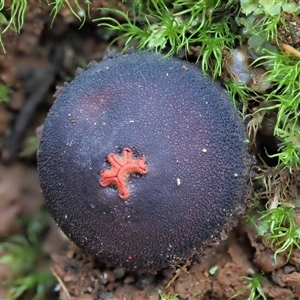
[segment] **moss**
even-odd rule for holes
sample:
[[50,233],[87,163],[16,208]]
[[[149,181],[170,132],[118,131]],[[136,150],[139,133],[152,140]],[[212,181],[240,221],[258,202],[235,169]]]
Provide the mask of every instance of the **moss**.
[[[0,45],[5,53],[5,47],[2,41],[2,35],[8,30],[12,30],[16,33],[20,33],[21,30],[24,24],[25,16],[28,5],[28,0],[13,0],[7,5],[4,0],[0,0]],[[90,7],[91,3],[89,0],[85,0],[83,6],[78,0],[74,1],[75,5],[77,11],[74,10],[74,6],[72,6],[69,0],[42,0],[47,2],[48,5],[52,7],[51,13],[53,22],[58,14],[62,7],[68,7],[71,11],[83,25],[90,13]],[[9,17],[5,16],[8,14],[10,15]]]
[[24,228],[26,228],[26,236],[22,235],[17,235],[11,236],[0,242],[0,250],[2,254],[0,260],[0,265],[9,265],[9,276],[1,283],[5,287],[7,291],[6,299],[12,299],[10,300],[20,299],[20,297],[26,297],[35,300],[39,300],[44,299],[45,295],[50,288],[54,286],[55,280],[53,276],[49,270],[43,270],[41,267],[49,258],[42,247],[42,235],[47,225],[47,219],[44,211],[41,211],[29,219],[22,218],[21,222]]
[[262,282],[267,280],[264,276],[264,274],[257,274],[255,273],[249,276],[242,276],[242,278],[247,280],[249,282],[247,286],[246,286],[244,290],[238,292],[229,299],[230,300],[234,299],[239,296],[243,294],[247,291],[249,292],[249,296],[248,296],[247,300],[256,300],[260,299],[267,300],[267,298],[265,294],[264,293],[262,286]]

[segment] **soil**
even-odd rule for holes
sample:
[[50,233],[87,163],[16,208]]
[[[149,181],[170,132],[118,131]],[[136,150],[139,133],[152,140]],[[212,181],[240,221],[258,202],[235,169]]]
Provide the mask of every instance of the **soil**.
[[[0,135],[2,143],[0,174],[0,240],[15,234],[21,234],[25,231],[18,223],[19,216],[34,216],[44,205],[37,174],[35,152],[20,159],[19,153],[28,148],[28,138],[35,136],[35,130],[42,124],[53,101],[56,86],[62,86],[64,82],[74,77],[77,67],[85,67],[89,61],[102,59],[112,35],[102,28],[97,27],[95,23],[88,22],[79,30],[80,24],[67,8],[62,8],[51,28],[50,8],[43,2],[31,0],[27,10],[25,23],[21,33],[17,35],[8,30],[3,36],[6,53],[0,52],[0,83],[8,84],[12,90],[9,102],[0,104]],[[242,218],[239,223],[201,263],[195,257],[182,266],[178,266],[153,274],[129,272],[122,268],[113,268],[86,255],[66,238],[53,221],[49,221],[49,228],[43,240],[44,247],[49,255],[49,261],[52,265],[51,270],[58,283],[58,288],[54,286],[52,296],[44,299],[60,299],[64,300],[75,299],[135,300],[142,299],[157,300],[167,295],[177,294],[179,299],[228,299],[235,295],[235,299],[247,299],[250,294],[248,276],[255,274],[264,274],[264,278],[261,282],[263,291],[268,299],[300,299],[300,253],[296,248],[288,261],[285,253],[277,255],[274,261],[274,251],[265,239],[258,236],[254,225]],[[299,197],[298,184],[299,173],[296,172],[285,190]],[[282,178],[273,170],[274,162],[268,162],[270,166],[266,166],[258,158],[255,169],[264,169],[266,173],[274,171],[283,185],[287,178]],[[258,146],[269,134],[263,132],[269,129],[261,127],[256,137]],[[10,271],[7,265],[0,265],[0,281],[4,280]],[[120,52],[125,42],[121,41],[115,46],[110,48],[110,52]],[[291,38],[282,29],[280,33],[283,40],[289,43]],[[5,299],[6,286],[0,286],[0,299]],[[107,6],[107,1],[97,1],[97,6]],[[123,6],[117,1],[109,1],[110,5]],[[99,16],[99,11],[92,10],[92,18]]]

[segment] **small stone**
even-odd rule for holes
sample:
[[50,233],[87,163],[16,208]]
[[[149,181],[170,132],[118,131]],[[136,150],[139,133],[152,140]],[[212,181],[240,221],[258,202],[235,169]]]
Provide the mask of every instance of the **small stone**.
[[276,260],[275,262],[274,252],[269,249],[265,249],[264,251],[256,251],[254,260],[253,260],[256,265],[262,269],[266,273],[274,271],[276,269],[280,268],[284,266],[286,262],[286,260],[284,256],[280,254],[276,255]]
[[151,300],[159,300],[159,295],[157,294],[153,294],[149,296],[148,299]]
[[84,295],[79,295],[81,296],[75,299],[78,300],[76,299],[80,300],[94,300],[94,297],[92,295],[88,294],[82,294]]
[[132,276],[128,276],[124,279],[124,283],[126,284],[133,283],[135,280],[136,279]]
[[115,275],[116,279],[118,279],[122,278],[125,274],[126,271],[125,268],[119,267],[121,268],[115,268],[113,271]]
[[293,272],[297,271],[296,267],[291,265],[286,265],[285,267],[284,265],[283,272],[285,274],[289,274]]
[[114,272],[113,272],[109,270],[108,270],[103,273],[103,277],[105,277],[107,281],[107,282],[111,282],[111,283],[115,281],[116,278]]

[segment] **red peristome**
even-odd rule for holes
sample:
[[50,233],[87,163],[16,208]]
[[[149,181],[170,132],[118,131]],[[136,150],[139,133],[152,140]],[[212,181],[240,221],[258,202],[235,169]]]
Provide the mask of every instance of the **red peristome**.
[[100,178],[99,182],[101,186],[105,187],[109,185],[115,185],[118,190],[120,198],[125,200],[130,197],[130,193],[127,184],[127,177],[132,173],[144,174],[148,173],[148,169],[145,164],[145,158],[141,157],[136,159],[132,157],[132,151],[128,148],[124,148],[120,157],[115,154],[111,153],[108,156],[108,161],[111,165],[111,169],[107,170],[100,170]]

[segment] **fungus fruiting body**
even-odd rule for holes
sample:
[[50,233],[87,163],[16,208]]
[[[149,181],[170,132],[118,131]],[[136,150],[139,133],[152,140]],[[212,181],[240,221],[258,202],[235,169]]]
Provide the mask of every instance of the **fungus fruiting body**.
[[203,76],[197,67],[187,62],[174,58],[166,58],[151,52],[120,55],[90,66],[86,71],[82,72],[60,92],[48,115],[42,132],[38,154],[38,165],[42,190],[49,210],[59,226],[74,243],[86,252],[112,265],[134,269],[155,271],[184,261],[196,253],[202,254],[234,226],[244,207],[243,203],[248,167],[248,160],[245,129],[231,102],[220,85]]

